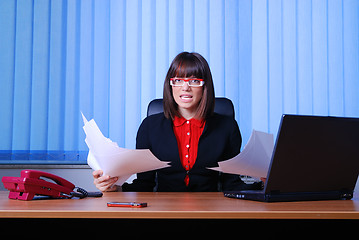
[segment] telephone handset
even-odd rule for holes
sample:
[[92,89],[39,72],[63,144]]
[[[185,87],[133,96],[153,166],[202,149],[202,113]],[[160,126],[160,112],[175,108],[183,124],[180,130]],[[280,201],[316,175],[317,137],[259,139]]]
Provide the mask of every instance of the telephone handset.
[[[27,200],[32,200],[35,195],[43,195],[48,196],[54,198],[65,198],[80,197],[80,198],[88,196],[86,190],[77,187],[77,192],[74,191],[75,185],[68,181],[56,175],[45,172],[34,170],[21,170],[21,177],[3,177],[2,181],[6,189],[10,190],[9,197],[10,199]],[[102,194],[98,194],[95,196],[102,196]]]

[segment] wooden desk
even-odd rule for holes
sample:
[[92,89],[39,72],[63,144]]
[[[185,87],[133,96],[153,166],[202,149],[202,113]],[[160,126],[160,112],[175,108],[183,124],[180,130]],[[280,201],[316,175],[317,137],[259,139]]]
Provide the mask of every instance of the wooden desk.
[[[113,193],[105,193],[102,198],[68,199],[57,199],[25,201],[13,200],[8,199],[8,192],[4,191],[0,193],[0,218],[59,218],[114,219],[359,219],[359,200],[353,200],[323,201],[299,202],[266,203],[251,201],[225,198],[222,193]],[[140,202],[147,202],[149,206],[145,208],[121,208],[107,207],[106,202],[116,201],[129,202],[133,201]]]

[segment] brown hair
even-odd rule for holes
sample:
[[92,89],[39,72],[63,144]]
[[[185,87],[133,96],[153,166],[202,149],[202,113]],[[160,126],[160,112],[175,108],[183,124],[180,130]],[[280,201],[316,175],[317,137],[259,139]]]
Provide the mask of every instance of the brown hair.
[[195,117],[197,119],[204,119],[213,114],[214,109],[215,99],[214,89],[212,75],[209,66],[207,62],[200,54],[193,52],[192,53],[186,52],[182,52],[175,57],[170,66],[166,76],[164,84],[163,99],[164,114],[166,118],[171,118],[172,120],[176,116],[180,117],[180,114],[178,110],[178,106],[173,97],[172,91],[172,87],[170,85],[170,78],[177,77],[194,77],[203,79],[205,81],[203,87],[203,93],[202,98],[199,103]]

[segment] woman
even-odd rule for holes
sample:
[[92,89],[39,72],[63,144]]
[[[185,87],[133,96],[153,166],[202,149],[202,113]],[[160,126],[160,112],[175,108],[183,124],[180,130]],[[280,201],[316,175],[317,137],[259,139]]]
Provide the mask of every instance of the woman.
[[218,166],[218,162],[229,159],[237,155],[240,151],[242,139],[237,123],[233,118],[214,113],[214,105],[215,97],[212,76],[207,61],[198,53],[181,52],[173,61],[165,77],[163,98],[164,112],[150,116],[144,119],[137,133],[136,144],[136,149],[149,149],[159,160],[171,162],[171,167],[137,174],[137,178],[132,184],[124,183],[122,187],[114,185],[118,177],[102,176],[102,170],[93,171],[94,183],[99,190],[104,191],[153,191],[156,186],[156,191],[207,191],[230,190],[259,189],[261,184],[247,185],[237,175],[221,173],[206,168]]

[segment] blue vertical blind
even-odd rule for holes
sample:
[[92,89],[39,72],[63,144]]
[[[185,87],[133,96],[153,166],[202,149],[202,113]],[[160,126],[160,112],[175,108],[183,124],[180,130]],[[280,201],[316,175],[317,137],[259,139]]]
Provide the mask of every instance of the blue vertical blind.
[[359,111],[359,15],[359,1],[353,0],[268,0],[255,0],[252,7],[252,126],[265,131],[276,133],[281,113],[325,115],[359,117]]
[[213,75],[216,95],[230,98],[235,105],[236,117],[246,143],[253,128],[276,134],[282,113],[326,115],[359,117],[359,2],[355,0],[189,0],[70,0],[57,1],[39,0],[2,0],[0,7],[0,151],[11,152],[22,151],[26,153],[47,152],[69,153],[86,151],[80,111],[88,118],[94,118],[104,134],[123,147],[134,148],[137,129],[146,114],[147,106],[151,99],[162,97],[163,81],[171,61],[181,51],[196,51],[203,55],[209,62]]

